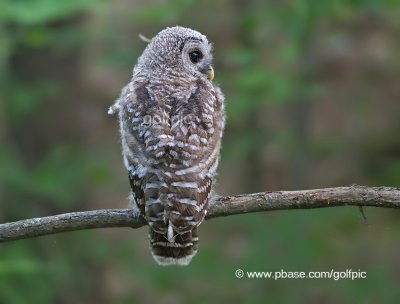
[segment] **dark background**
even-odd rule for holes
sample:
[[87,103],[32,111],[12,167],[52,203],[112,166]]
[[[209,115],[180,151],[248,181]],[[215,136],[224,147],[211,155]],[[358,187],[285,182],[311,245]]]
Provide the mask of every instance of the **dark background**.
[[[216,80],[226,94],[227,124],[223,145],[217,190],[222,195],[245,193],[267,190],[287,190],[332,187],[350,184],[400,186],[400,2],[392,0],[272,1],[221,0],[211,1],[125,1],[75,0],[63,1],[41,0],[3,0],[0,4],[0,223],[72,211],[126,207],[129,184],[122,163],[116,120],[105,113],[130,78],[133,66],[146,45],[137,34],[151,37],[167,26],[182,25],[201,31],[214,43]],[[364,208],[369,222],[366,226],[357,207],[286,211],[234,216],[204,222],[200,230],[200,250],[189,267],[158,267],[152,259],[148,246],[146,229],[108,229],[74,232],[0,244],[0,303],[152,303],[257,302],[336,303],[398,303],[400,299],[400,213],[395,210]],[[367,271],[367,278],[356,280],[296,280],[236,279],[233,273],[238,267],[246,271],[343,271],[347,269]]]

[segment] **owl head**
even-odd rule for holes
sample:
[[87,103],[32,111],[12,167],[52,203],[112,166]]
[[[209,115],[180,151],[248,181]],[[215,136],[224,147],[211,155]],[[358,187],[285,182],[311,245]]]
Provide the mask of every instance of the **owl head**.
[[211,81],[214,76],[214,72],[211,65],[212,61],[212,46],[204,35],[194,30],[178,26],[162,29],[149,43],[143,53],[140,57],[137,64],[134,69],[134,74],[138,75],[142,74],[147,75],[177,76],[181,77],[187,75],[198,77],[206,75]]

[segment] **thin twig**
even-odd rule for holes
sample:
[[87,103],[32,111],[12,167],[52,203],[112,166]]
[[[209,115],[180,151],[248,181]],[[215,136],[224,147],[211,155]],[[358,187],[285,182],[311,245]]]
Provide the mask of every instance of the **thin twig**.
[[[223,197],[217,198],[209,207],[206,219],[246,213],[280,210],[317,208],[352,205],[357,206],[379,207],[400,209],[400,188],[378,187],[368,187],[353,185],[352,186],[312,190],[267,192]],[[106,209],[82,212],[76,212],[44,217],[28,219],[10,223],[0,224],[0,242],[5,242],[15,240],[71,231],[97,228],[124,227],[138,228],[144,226],[146,222],[137,210],[129,209]]]

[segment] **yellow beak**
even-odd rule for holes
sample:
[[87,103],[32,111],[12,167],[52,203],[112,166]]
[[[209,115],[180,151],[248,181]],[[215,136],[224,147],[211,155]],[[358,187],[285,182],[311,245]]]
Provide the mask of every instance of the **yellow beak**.
[[214,78],[214,70],[212,66],[210,66],[207,72],[207,77],[211,82]]

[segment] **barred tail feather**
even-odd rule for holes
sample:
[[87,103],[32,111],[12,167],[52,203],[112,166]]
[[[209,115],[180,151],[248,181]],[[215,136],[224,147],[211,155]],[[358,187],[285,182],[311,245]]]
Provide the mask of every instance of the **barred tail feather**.
[[197,226],[192,231],[184,232],[186,233],[176,235],[173,242],[169,242],[168,239],[167,234],[162,234],[158,233],[151,229],[149,235],[151,248],[153,257],[157,263],[164,266],[171,265],[178,265],[185,266],[189,264],[191,260],[197,252],[198,239],[197,232]]

